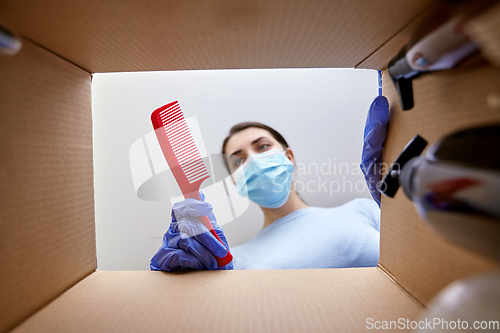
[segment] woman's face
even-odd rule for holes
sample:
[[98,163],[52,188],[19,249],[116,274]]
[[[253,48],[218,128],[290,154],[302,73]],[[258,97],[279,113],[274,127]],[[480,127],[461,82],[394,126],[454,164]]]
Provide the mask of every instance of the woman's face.
[[[261,128],[250,127],[233,135],[227,143],[225,151],[231,174],[242,164],[243,164],[249,155],[254,154],[258,154],[269,150],[278,149],[283,150],[283,146],[266,130]],[[294,165],[293,155],[289,149],[287,151],[287,155]]]

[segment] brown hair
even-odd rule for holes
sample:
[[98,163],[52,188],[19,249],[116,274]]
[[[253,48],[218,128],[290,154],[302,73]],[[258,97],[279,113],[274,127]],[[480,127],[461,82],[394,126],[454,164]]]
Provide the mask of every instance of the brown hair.
[[268,126],[258,122],[242,122],[235,125],[230,129],[229,134],[224,140],[222,145],[222,149],[221,151],[226,169],[231,173],[228,161],[227,160],[224,155],[226,154],[225,150],[228,142],[231,137],[235,134],[243,130],[251,127],[260,128],[268,131],[282,146],[285,149],[289,147],[288,143],[286,141],[282,135],[274,129]]

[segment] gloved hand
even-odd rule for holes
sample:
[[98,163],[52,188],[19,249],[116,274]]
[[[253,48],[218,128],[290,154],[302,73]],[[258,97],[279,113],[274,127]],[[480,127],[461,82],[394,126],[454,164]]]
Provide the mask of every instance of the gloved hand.
[[192,270],[200,270],[204,269],[211,270],[230,270],[234,269],[233,262],[219,268],[214,255],[220,257],[225,257],[227,253],[226,249],[196,217],[201,216],[208,216],[213,227],[219,237],[229,250],[227,241],[222,229],[218,224],[212,211],[213,207],[206,201],[204,195],[200,190],[200,195],[201,201],[193,199],[187,199],[174,204],[172,210],[172,221],[169,228],[163,237],[162,246],[153,257],[150,264],[151,270],[161,271]]
[[381,179],[382,168],[381,163],[381,158],[383,146],[387,132],[387,126],[389,114],[389,104],[387,99],[383,96],[378,96],[372,103],[368,112],[367,118],[364,131],[364,142],[362,156],[362,161],[360,165],[372,197],[380,207],[380,201],[381,195],[376,186]]

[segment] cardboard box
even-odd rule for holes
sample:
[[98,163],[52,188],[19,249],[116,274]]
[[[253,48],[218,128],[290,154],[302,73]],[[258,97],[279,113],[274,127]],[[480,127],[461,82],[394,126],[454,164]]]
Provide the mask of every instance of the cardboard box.
[[[419,219],[410,201],[400,193],[394,199],[382,199],[381,252],[379,265],[375,268],[249,271],[155,272],[96,272],[93,176],[91,98],[91,74],[98,72],[226,68],[347,67],[382,69],[406,42],[415,24],[430,4],[430,0],[338,1],[261,0],[257,1],[103,1],[38,1],[16,0],[0,4],[0,18],[19,31],[23,38],[23,48],[17,56],[0,58],[0,268],[0,331],[35,332],[194,331],[243,332],[366,331],[367,319],[380,320],[416,319],[429,300],[448,284],[459,278],[498,267],[496,263],[447,242]],[[410,138],[418,133],[431,142],[450,132],[465,126],[500,121],[500,113],[492,98],[500,93],[500,69],[480,59],[466,64],[459,69],[423,76],[414,82],[416,106],[409,112],[401,112],[392,84],[385,73],[383,89],[391,104],[389,131],[383,155],[384,162],[391,163]],[[498,62],[499,6],[474,20],[473,29],[491,63]]]

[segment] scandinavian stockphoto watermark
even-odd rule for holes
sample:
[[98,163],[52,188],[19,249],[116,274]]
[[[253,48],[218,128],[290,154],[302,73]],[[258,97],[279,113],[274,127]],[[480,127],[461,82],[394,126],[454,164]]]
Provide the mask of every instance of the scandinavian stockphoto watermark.
[[396,321],[379,321],[372,318],[366,318],[366,328],[370,330],[390,330],[399,329],[404,330],[409,329],[416,330],[414,329],[427,330],[465,330],[500,330],[500,321],[475,321],[471,323],[468,321],[458,319],[456,320],[446,320],[443,318],[427,318],[417,321],[406,318],[400,318]]
[[[365,167],[365,171],[370,171],[375,177],[368,177],[364,179],[359,163],[349,163],[344,160],[339,160],[335,157],[318,156],[318,161],[305,163],[298,161],[294,168],[291,180],[295,190],[299,193],[314,193],[332,198],[347,193],[362,194],[366,193],[368,181],[370,188],[375,188],[376,183],[389,166],[374,162]],[[176,202],[182,201],[184,197],[173,174],[158,140],[156,131],[152,131],[134,141],[129,148],[129,159],[132,182],[131,187],[139,199],[149,201],[161,201],[168,202],[172,205]],[[244,194],[246,186],[239,191],[236,187],[236,178],[226,170],[225,161],[229,161],[228,156],[219,154],[208,154],[203,141],[196,117],[186,118],[186,122],[204,164],[211,177],[202,183],[201,189],[214,208],[214,213],[217,217],[218,222],[221,226],[232,221],[246,212],[250,206],[250,200]],[[267,189],[281,191],[284,184],[277,182],[271,185],[282,184],[278,186],[266,186]],[[182,160],[184,164],[191,162],[190,160]]]
[[[321,193],[332,197],[337,194],[342,193],[365,193],[367,181],[371,188],[376,188],[378,182],[386,172],[390,166],[385,163],[374,164],[372,169],[373,177],[365,179],[356,176],[363,176],[363,173],[358,163],[337,162],[335,158],[330,157],[327,162],[319,163],[312,162],[308,163],[297,163],[294,172],[296,178],[293,182],[295,189],[298,193]],[[275,190],[280,192],[279,177],[274,179]],[[306,181],[300,178],[306,178]]]

